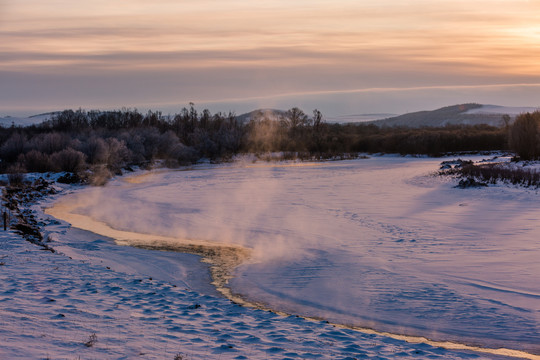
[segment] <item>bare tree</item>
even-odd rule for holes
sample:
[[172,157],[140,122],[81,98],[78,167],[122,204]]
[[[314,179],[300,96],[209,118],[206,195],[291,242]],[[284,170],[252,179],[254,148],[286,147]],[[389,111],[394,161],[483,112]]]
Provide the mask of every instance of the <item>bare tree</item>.
[[57,170],[75,173],[82,170],[86,165],[85,156],[82,152],[75,150],[71,148],[67,148],[59,152],[54,153],[51,157],[51,162],[56,166]]
[[516,119],[509,132],[509,142],[510,148],[516,152],[519,157],[525,160],[537,159],[540,155],[540,133],[539,129],[540,123],[540,111],[534,111],[536,112],[520,114]]

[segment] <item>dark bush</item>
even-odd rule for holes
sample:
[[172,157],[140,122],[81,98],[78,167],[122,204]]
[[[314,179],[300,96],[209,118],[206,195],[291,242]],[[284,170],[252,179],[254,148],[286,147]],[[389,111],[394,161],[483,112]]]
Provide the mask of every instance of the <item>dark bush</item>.
[[540,187],[540,173],[534,170],[529,169],[513,168],[498,164],[488,164],[472,165],[470,164],[455,170],[457,174],[466,179],[472,179],[487,183],[495,184],[495,183],[500,182],[528,187]]
[[67,148],[67,149],[57,152],[51,155],[51,161],[56,169],[58,171],[62,171],[75,173],[84,169],[86,165],[85,160],[85,156],[82,152],[75,150],[71,148]]
[[93,136],[88,139],[88,141],[81,145],[79,149],[86,155],[87,161],[90,164],[102,164],[107,162],[108,158],[108,152],[109,150],[106,141],[102,138],[97,136]]
[[14,186],[18,186],[22,184],[24,181],[25,177],[24,173],[27,171],[20,164],[16,164],[11,166],[10,166],[7,171],[7,176],[9,185]]
[[15,132],[4,142],[0,148],[0,154],[3,161],[8,163],[12,163],[16,161],[19,155],[24,153],[27,141],[27,135],[20,132]]
[[37,150],[32,150],[25,154],[21,154],[18,159],[19,163],[24,164],[25,169],[29,172],[35,172],[42,173],[47,172],[55,170],[54,169],[49,156]]
[[540,125],[540,111],[536,111],[532,113],[525,113],[518,116],[510,128],[509,135],[509,146],[521,159],[525,160],[538,159],[540,155],[540,133],[539,129]]
[[81,182],[81,178],[76,174],[72,173],[67,173],[57,179],[57,182],[67,184],[77,184]]
[[71,140],[70,136],[67,133],[51,132],[50,133],[38,134],[32,138],[28,145],[34,149],[46,154],[50,155],[54,153],[62,150],[68,147]]

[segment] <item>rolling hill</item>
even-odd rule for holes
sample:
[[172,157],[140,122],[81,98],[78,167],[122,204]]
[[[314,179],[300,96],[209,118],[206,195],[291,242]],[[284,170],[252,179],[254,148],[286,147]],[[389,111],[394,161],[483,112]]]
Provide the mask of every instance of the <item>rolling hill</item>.
[[485,124],[493,126],[501,126],[504,124],[502,119],[504,115],[509,115],[512,121],[521,113],[534,111],[539,109],[531,107],[509,107],[493,105],[485,105],[473,103],[469,103],[444,107],[436,110],[415,112],[376,121],[369,122],[378,126],[386,126],[393,127],[397,126],[410,127],[421,127],[426,126],[437,127],[449,125],[472,125]]

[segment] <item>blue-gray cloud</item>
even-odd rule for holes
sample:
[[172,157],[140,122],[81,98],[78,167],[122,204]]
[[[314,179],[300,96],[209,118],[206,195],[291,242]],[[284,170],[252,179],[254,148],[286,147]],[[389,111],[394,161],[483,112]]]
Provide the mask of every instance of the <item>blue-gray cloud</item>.
[[[250,5],[234,2],[225,14],[226,4],[215,1],[206,14],[201,5],[161,1],[150,4],[137,0],[123,13],[122,1],[115,1],[103,8],[65,2],[69,9],[59,13],[41,13],[46,6],[36,2],[37,9],[11,1],[11,10],[21,10],[3,30],[0,48],[0,111],[37,111],[70,107],[97,108],[130,106],[174,109],[191,101],[214,107],[223,106],[238,111],[255,107],[317,107],[333,114],[356,112],[401,112],[460,102],[480,101],[505,104],[531,101],[538,95],[537,88],[509,87],[489,87],[498,84],[540,83],[540,72],[535,71],[538,57],[533,48],[518,56],[520,37],[528,37],[508,26],[513,17],[502,11],[502,3],[479,14],[480,5],[468,6],[466,1],[444,2],[446,13],[427,1],[422,9],[387,0],[370,6],[351,2],[341,8],[320,3],[287,5],[285,1],[268,1]],[[77,11],[80,6],[88,6],[88,12]],[[114,9],[114,13],[105,13],[104,8]],[[100,0],[96,5],[105,6],[106,1]],[[21,15],[27,13],[34,16],[28,19]],[[524,17],[525,25],[531,21],[530,17]]]

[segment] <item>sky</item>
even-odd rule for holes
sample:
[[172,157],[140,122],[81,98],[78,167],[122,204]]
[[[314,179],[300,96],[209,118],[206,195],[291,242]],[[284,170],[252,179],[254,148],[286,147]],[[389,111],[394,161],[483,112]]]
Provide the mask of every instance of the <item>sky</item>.
[[123,107],[160,110],[166,113],[175,113],[192,102],[199,108],[240,114],[258,108],[288,109],[296,105],[309,113],[316,108],[328,116],[369,113],[403,113],[468,102],[514,106],[540,107],[540,0],[372,0],[261,0],[257,1],[223,0],[85,0],[0,0],[0,115],[26,115],[66,109],[118,109]]

